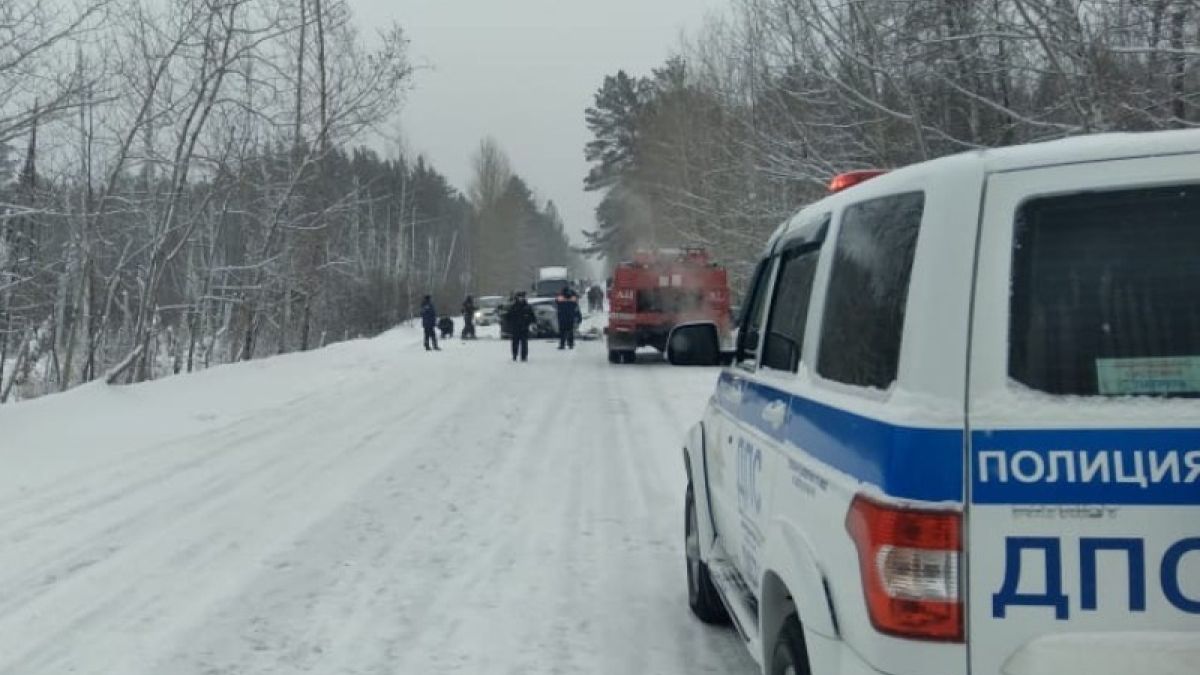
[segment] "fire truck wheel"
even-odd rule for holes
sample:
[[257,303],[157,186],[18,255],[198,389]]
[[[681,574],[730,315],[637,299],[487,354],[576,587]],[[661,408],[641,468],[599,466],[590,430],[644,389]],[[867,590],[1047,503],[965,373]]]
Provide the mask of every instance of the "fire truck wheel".
[[619,355],[620,357],[620,353],[615,350],[608,350],[608,362],[615,364],[620,362]]

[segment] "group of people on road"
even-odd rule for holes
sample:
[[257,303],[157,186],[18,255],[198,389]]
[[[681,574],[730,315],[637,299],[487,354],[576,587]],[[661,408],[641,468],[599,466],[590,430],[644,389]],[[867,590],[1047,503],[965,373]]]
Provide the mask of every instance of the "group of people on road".
[[[524,292],[517,292],[504,317],[511,337],[511,353],[513,361],[527,362],[531,329],[536,321],[536,316]],[[582,320],[582,314],[579,307],[577,294],[568,286],[564,286],[555,299],[559,339],[558,350],[574,349],[575,330]]]
[[[453,336],[454,328],[453,320],[448,316],[439,317],[430,295],[425,295],[422,300],[421,309],[421,316],[424,333],[424,346],[427,351],[441,351],[438,342],[438,331],[440,331],[442,340]],[[468,295],[462,304],[463,327],[460,335],[463,340],[477,339],[474,320],[477,309],[472,296]]]
[[[504,318],[510,332],[512,360],[528,361],[529,341],[532,327],[536,322],[536,316],[524,292],[516,292]],[[565,285],[555,299],[559,339],[559,350],[574,349],[576,328],[583,320],[576,291]],[[453,321],[447,316],[439,317],[431,296],[425,295],[421,305],[421,316],[424,333],[424,348],[428,351],[440,351],[438,340],[438,330],[443,340],[453,336]],[[474,319],[477,308],[472,297],[468,295],[462,304],[463,328],[461,334],[463,340],[477,338],[474,323]],[[589,310],[594,308],[592,288],[588,292]]]

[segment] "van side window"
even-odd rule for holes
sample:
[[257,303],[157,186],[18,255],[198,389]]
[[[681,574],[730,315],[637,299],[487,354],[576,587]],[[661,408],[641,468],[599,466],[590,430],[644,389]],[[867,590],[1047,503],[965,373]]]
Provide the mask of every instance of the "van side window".
[[790,252],[782,257],[775,289],[773,303],[770,312],[766,338],[763,348],[762,366],[776,370],[794,372],[798,369],[815,274],[820,251],[819,247],[807,247]]
[[1009,375],[1030,388],[1055,395],[1200,397],[1200,185],[1177,185],[1160,187],[1087,192],[1030,199],[1016,209],[1010,306]]
[[747,301],[742,310],[742,315],[739,319],[736,359],[739,365],[753,369],[758,360],[759,330],[764,311],[770,276],[774,260],[769,258],[760,262],[755,272],[752,284],[748,292]]
[[914,192],[880,198],[852,205],[845,209],[837,239],[822,326],[817,371],[822,377],[847,384],[887,389],[897,378],[902,334],[911,273],[924,205],[924,193]]

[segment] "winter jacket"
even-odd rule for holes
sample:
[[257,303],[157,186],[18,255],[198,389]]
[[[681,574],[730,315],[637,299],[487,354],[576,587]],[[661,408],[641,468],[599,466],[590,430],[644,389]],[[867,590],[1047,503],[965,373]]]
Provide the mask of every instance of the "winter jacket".
[[515,336],[528,336],[530,325],[534,323],[535,319],[535,315],[531,306],[524,299],[519,299],[512,304],[508,309],[505,317],[511,334]]
[[424,328],[429,329],[435,328],[437,321],[437,313],[432,303],[424,303],[421,308],[421,312],[422,324]]
[[558,314],[558,322],[560,327],[568,326],[573,327],[583,320],[576,296],[572,295],[560,295],[556,299],[556,306]]
[[465,321],[469,323],[473,322],[475,313],[477,308],[473,302],[468,300],[463,303],[462,308],[462,314]]

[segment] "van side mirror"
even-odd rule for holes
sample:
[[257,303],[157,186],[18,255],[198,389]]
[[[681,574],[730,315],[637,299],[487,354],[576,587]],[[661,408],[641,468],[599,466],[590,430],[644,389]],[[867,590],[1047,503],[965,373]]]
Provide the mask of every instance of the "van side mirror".
[[716,324],[711,322],[695,322],[677,325],[670,333],[667,345],[667,361],[673,365],[682,366],[715,366],[723,363],[719,334]]
[[743,330],[739,331],[738,337],[737,356],[738,360],[743,360],[749,358],[756,358],[760,337],[759,330],[755,327],[748,327]]

